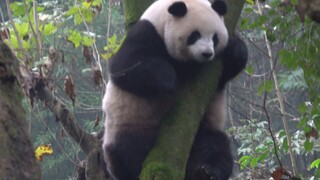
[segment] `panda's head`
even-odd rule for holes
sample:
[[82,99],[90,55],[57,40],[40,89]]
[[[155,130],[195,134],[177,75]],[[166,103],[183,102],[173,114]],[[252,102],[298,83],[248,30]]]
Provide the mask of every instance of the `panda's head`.
[[214,56],[226,47],[228,40],[228,33],[223,20],[222,16],[226,14],[227,8],[225,2],[221,0],[215,0],[212,4],[207,0],[158,0],[148,8],[141,18],[150,21],[155,27],[160,36],[163,38],[167,49],[170,55],[177,60],[186,61],[193,61],[204,62],[213,60]]

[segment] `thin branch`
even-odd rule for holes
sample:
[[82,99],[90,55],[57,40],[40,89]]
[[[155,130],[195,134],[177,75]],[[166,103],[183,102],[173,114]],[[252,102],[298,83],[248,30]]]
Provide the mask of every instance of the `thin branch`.
[[39,20],[37,10],[37,4],[36,0],[33,0],[33,7],[34,19],[35,33],[35,37],[38,50],[38,55],[37,59],[40,59],[42,56],[42,44],[41,37],[39,31]]
[[93,147],[97,146],[98,142],[99,143],[97,139],[92,135],[84,131],[75,121],[74,114],[69,111],[66,107],[57,97],[53,95],[45,85],[44,81],[39,79],[34,89],[37,93],[39,99],[43,101],[46,105],[55,115],[62,124],[64,126],[65,130],[80,146],[80,147],[84,152],[84,153],[88,155],[91,151]]
[[24,50],[22,40],[15,25],[15,23],[13,19],[12,13],[9,5],[10,4],[9,0],[6,0],[6,4],[8,16],[11,24],[13,28],[15,34],[18,41],[19,47],[23,57],[24,62],[27,63],[27,57]]
[[272,139],[274,148],[275,150],[275,155],[279,164],[279,165],[282,169],[283,166],[278,154],[278,150],[275,136],[274,136],[271,126],[271,118],[267,110],[266,105],[267,94],[269,93],[265,92],[264,96],[263,105],[263,109],[267,118],[268,124],[268,130]]
[[[296,161],[292,150],[291,135],[290,130],[288,124],[287,118],[286,118],[284,105],[278,81],[277,76],[275,69],[275,65],[271,48],[271,45],[267,37],[266,31],[263,31],[264,37],[268,52],[269,58],[270,68],[272,71],[272,77],[274,84],[278,100],[280,106],[281,114],[282,119],[288,143],[289,154],[291,161],[293,173],[295,175],[297,175],[296,165]],[[260,6],[260,2],[257,0],[256,1],[256,3],[258,8],[258,12],[261,16],[262,15],[262,11]],[[267,117],[268,117],[268,115],[265,107],[264,106]],[[269,128],[271,134],[271,127],[270,129]],[[280,160],[279,162],[282,167]]]

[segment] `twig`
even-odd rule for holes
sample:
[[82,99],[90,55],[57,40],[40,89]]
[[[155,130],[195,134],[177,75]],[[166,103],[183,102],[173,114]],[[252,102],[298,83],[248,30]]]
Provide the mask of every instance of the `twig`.
[[8,16],[11,24],[13,28],[15,34],[18,41],[19,47],[23,57],[24,62],[27,63],[27,57],[24,50],[22,41],[14,22],[13,19],[12,13],[9,5],[10,4],[9,0],[6,0],[6,4]]
[[[275,69],[275,65],[272,52],[270,43],[268,40],[267,36],[266,31],[263,31],[264,37],[268,52],[269,58],[270,68],[272,73],[271,73],[275,88],[279,104],[280,105],[281,115],[284,127],[285,130],[288,143],[289,154],[291,161],[293,173],[295,175],[297,175],[296,166],[296,161],[292,151],[291,134],[289,128],[287,119],[285,113],[284,102],[283,104],[282,96],[280,90],[276,72]],[[262,15],[262,11],[260,6],[260,2],[257,0],[256,1],[256,3],[258,8],[258,12],[261,16]],[[267,110],[266,112],[266,107],[264,106],[267,117],[268,117]],[[271,127],[270,129],[270,134],[271,132]],[[265,96],[267,96],[266,93]]]

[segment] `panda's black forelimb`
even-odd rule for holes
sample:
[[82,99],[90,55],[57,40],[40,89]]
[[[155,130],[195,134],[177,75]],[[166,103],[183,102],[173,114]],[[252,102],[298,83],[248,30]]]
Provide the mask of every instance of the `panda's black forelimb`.
[[131,29],[118,52],[116,54],[111,60],[108,67],[111,80],[118,86],[121,88],[139,96],[146,97],[155,97],[162,94],[165,94],[174,92],[176,87],[176,73],[169,61],[171,59],[167,52],[164,42],[158,34],[154,26],[148,21],[141,20]]
[[223,65],[223,69],[221,77],[218,86],[218,90],[223,90],[227,82],[229,81],[239,74],[245,67],[247,62],[248,56],[248,52],[247,47],[245,44],[239,37],[233,36],[234,37],[229,37],[229,40],[227,46],[223,52],[222,51]]
[[193,145],[191,151],[188,162],[186,172],[186,180],[206,180],[210,179],[215,180],[226,180],[231,176],[233,167],[233,160],[229,143],[229,140],[226,134],[222,131],[218,130],[214,130],[204,123],[202,123],[206,121],[202,121]]
[[170,64],[164,62],[159,58],[151,57],[146,60],[140,60],[137,64],[132,66],[132,69],[128,69],[122,74],[117,75],[112,75],[111,79],[121,88],[139,96],[146,97],[151,97],[163,94],[171,93],[175,91],[176,85],[176,75],[174,70]]

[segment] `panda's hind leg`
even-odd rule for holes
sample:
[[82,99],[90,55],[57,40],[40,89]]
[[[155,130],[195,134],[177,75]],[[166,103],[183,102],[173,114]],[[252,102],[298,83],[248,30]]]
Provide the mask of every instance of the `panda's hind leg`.
[[189,158],[186,171],[186,180],[226,180],[231,176],[233,167],[233,160],[229,143],[229,140],[227,136],[223,131],[219,130],[214,130],[207,125],[203,122],[200,126],[199,130],[196,136]]
[[104,146],[104,152],[105,160],[107,164],[107,169],[110,174],[114,179],[121,180],[138,180],[139,176],[142,166],[142,164],[146,156],[153,146],[155,141],[156,133],[145,132],[143,128],[141,128],[141,131],[129,132],[131,131],[124,131],[117,134],[114,142],[110,144]]

